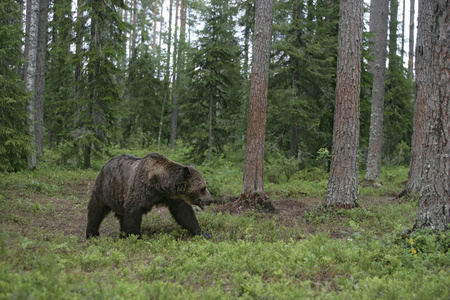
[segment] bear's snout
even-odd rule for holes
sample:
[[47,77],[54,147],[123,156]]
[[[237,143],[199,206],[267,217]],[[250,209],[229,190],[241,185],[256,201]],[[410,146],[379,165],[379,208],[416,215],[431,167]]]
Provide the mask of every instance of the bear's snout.
[[209,197],[205,199],[206,198],[199,198],[195,200],[194,204],[201,208],[203,210],[205,209],[204,205],[208,205],[209,206],[214,200],[210,195]]

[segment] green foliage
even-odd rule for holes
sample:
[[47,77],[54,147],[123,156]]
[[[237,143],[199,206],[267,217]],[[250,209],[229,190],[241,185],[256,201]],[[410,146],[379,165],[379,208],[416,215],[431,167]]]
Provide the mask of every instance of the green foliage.
[[[188,51],[187,57],[193,57],[188,63],[183,85],[180,89],[180,138],[189,142],[192,147],[191,156],[198,161],[202,161],[209,156],[208,150],[217,155],[224,151],[224,144],[229,143],[238,137],[234,135],[242,123],[239,115],[242,104],[242,89],[238,83],[242,79],[239,73],[239,58],[240,50],[234,36],[232,12],[232,8],[226,8],[224,1],[212,1],[210,5],[202,10],[202,16],[204,23],[203,29],[198,32],[199,36],[196,47]],[[187,85],[190,89],[184,89]]]
[[157,61],[148,45],[144,44],[140,44],[135,49],[129,65],[127,91],[128,99],[126,102],[126,115],[123,122],[123,139],[122,143],[131,147],[135,146],[143,148],[148,147],[153,141],[157,140],[158,134],[162,102],[162,84],[158,77],[156,70]]
[[[101,226],[103,231],[113,225],[112,234],[102,234],[101,238],[85,241],[83,221],[89,188],[98,172],[91,170],[69,170],[57,165],[53,152],[46,152],[40,169],[0,175],[0,295],[0,299],[23,298],[76,299],[80,298],[187,299],[219,298],[336,299],[422,298],[445,299],[449,297],[450,233],[424,230],[407,233],[414,223],[418,201],[391,202],[386,199],[385,191],[377,190],[369,197],[361,193],[360,208],[349,210],[324,210],[311,205],[311,195],[292,195],[312,209],[305,209],[301,215],[291,215],[283,221],[280,214],[261,214],[251,210],[235,216],[227,212],[214,212],[215,206],[196,213],[203,230],[213,233],[213,238],[193,237],[176,225],[167,211],[160,210],[148,214],[143,221],[143,240],[134,236],[127,239],[118,239],[117,234],[118,221],[111,217]],[[234,193],[242,179],[241,162],[218,158],[197,167],[220,197],[226,191]],[[284,189],[298,190],[311,183],[326,182],[327,172],[322,168],[296,171],[288,183],[272,184],[269,196]],[[396,183],[406,180],[407,168],[382,168],[382,173]],[[113,155],[127,152],[141,157],[146,150],[112,149]],[[186,152],[172,150],[171,158],[179,160]],[[389,185],[390,192],[397,190],[397,185]],[[326,185],[311,191],[325,191]]]
[[[71,2],[63,1],[56,1],[51,8],[54,17],[48,22],[49,34],[49,39],[48,52],[46,56],[47,64],[45,83],[45,102],[44,111],[45,127],[48,137],[48,147],[52,148],[56,146],[61,147],[61,144],[67,143],[68,135],[73,128],[72,123],[68,121],[76,111],[73,101],[68,101],[74,97],[75,90],[73,74],[76,69],[72,62],[74,56],[71,50],[72,43],[74,39]],[[67,157],[67,155],[62,156]]]
[[[299,156],[303,160],[314,158],[319,148],[331,148],[333,114],[337,47],[337,35],[338,9],[336,0],[326,4],[320,0],[316,4],[294,1],[276,1],[274,5],[274,21],[273,29],[274,41],[272,46],[273,51],[269,92],[268,123],[268,141],[277,145],[282,150],[291,150],[291,155]],[[296,139],[300,140],[296,146]],[[293,153],[294,148],[299,148]]]
[[397,35],[399,23],[397,19],[399,0],[393,0],[390,5],[390,20],[389,27],[390,37],[389,41],[388,66],[386,76],[385,112],[383,126],[383,155],[387,162],[398,163],[405,163],[402,161],[398,162],[398,148],[400,144],[406,144],[410,146],[412,131],[414,104],[414,85],[412,79],[409,78],[407,71],[403,65],[402,57],[398,54]]
[[28,133],[26,107],[29,95],[25,92],[21,78],[17,72],[21,67],[21,61],[19,57],[23,34],[21,30],[19,19],[19,8],[17,2],[9,0],[3,1],[0,5],[0,172],[7,171],[6,172],[17,171],[26,167],[26,157],[30,148],[29,143],[31,139]]
[[[68,134],[68,141],[73,150],[68,153],[73,153],[82,166],[86,168],[91,167],[91,156],[101,155],[110,145],[118,139],[118,122],[122,100],[121,94],[122,88],[119,79],[123,72],[118,68],[117,63],[125,53],[125,33],[128,29],[127,24],[122,21],[117,11],[118,8],[123,8],[123,1],[111,0],[105,2],[99,1],[91,1],[82,6],[80,15],[77,19],[75,25],[77,32],[77,39],[82,39],[87,46],[85,51],[77,50],[72,62],[82,68],[80,77],[75,86],[77,92],[71,100],[71,104],[74,108],[74,112],[67,121],[71,128]],[[83,26],[89,19],[91,26],[87,28]]]
[[299,170],[300,160],[294,157],[287,158],[284,154],[278,152],[274,152],[273,158],[268,158],[268,164],[266,164],[265,176],[269,182],[279,183],[281,178],[281,174],[285,176],[286,182],[289,182],[290,178]]

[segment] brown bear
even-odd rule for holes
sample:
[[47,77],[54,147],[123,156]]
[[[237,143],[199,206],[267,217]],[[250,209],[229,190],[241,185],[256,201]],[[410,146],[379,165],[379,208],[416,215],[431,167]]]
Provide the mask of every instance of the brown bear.
[[[86,234],[86,239],[99,235],[99,226],[111,210],[119,220],[121,236],[126,236],[133,234],[140,236],[142,215],[150,211],[154,205],[166,206],[175,220],[185,229],[196,235],[202,235],[201,230],[191,205],[196,205],[203,209],[214,200],[207,189],[205,180],[193,166],[184,166],[173,161],[158,153],[151,153],[142,158],[140,158],[125,154],[113,158],[103,166],[93,186],[88,207],[88,218]],[[209,238],[208,234],[203,234]]]

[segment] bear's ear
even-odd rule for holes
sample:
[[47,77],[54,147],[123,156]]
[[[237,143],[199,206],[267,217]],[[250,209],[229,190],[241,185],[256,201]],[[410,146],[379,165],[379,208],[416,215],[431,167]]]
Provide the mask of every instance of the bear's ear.
[[191,173],[191,169],[190,168],[185,166],[183,169],[183,174],[184,178],[188,178],[189,177]]

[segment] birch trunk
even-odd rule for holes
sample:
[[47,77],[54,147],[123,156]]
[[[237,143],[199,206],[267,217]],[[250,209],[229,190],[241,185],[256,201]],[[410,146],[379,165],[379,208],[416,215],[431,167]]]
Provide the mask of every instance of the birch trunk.
[[35,121],[36,119],[35,130],[35,137],[37,150],[37,154],[42,157],[43,153],[43,142],[44,120],[44,105],[45,83],[45,69],[47,45],[47,30],[48,8],[48,0],[40,0],[39,24],[38,37],[37,55],[36,70],[36,101],[35,110],[36,114]]
[[31,137],[32,137],[31,144],[31,151],[27,158],[29,169],[37,169],[37,146],[35,137],[36,125],[36,97],[35,93],[36,85],[36,77],[37,55],[39,20],[39,10],[40,0],[29,1],[30,9],[27,8],[27,14],[29,13],[29,19],[27,15],[27,19],[29,22],[29,29],[26,50],[26,56],[27,66],[24,74],[25,90],[31,94],[31,97],[27,107],[29,118],[28,124]]

